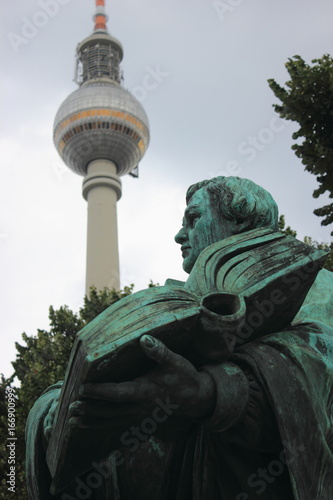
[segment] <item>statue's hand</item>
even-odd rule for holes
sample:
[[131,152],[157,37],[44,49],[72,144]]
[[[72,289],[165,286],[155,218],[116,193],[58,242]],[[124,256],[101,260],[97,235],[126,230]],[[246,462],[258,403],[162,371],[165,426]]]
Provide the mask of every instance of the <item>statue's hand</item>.
[[47,443],[49,441],[54,421],[55,414],[58,406],[58,402],[60,394],[59,390],[59,394],[56,396],[51,405],[48,412],[45,417],[44,420],[43,424],[44,428],[44,435],[46,439]]
[[84,400],[71,404],[70,413],[74,417],[73,424],[80,427],[108,427],[114,422],[122,423],[148,417],[158,408],[158,402],[169,405],[170,414],[180,417],[194,419],[209,417],[215,407],[215,389],[213,380],[209,374],[203,371],[199,371],[187,360],[181,356],[171,351],[161,342],[145,334],[139,341],[145,354],[156,362],[157,366],[145,375],[128,382],[91,384],[83,386],[80,392]]

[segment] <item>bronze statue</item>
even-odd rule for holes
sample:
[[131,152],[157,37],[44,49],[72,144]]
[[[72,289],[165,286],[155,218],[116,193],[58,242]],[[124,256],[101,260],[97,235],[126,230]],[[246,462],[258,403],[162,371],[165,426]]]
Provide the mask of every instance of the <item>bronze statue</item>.
[[[60,383],[48,389],[31,410],[27,426],[27,473],[30,498],[34,500],[72,499],[113,500],[174,500],[331,499],[333,490],[333,390],[332,386],[333,364],[333,274],[321,268],[325,255],[278,233],[278,209],[270,193],[247,179],[218,177],[189,187],[183,225],[174,239],[181,245],[184,270],[190,274],[186,284],[170,280],[158,290],[138,292],[106,311],[80,333],[62,393]],[[112,337],[113,343],[101,353],[104,344],[98,338],[99,330],[105,343],[112,329],[111,321],[126,328],[127,336]],[[88,360],[89,348],[98,361]],[[118,315],[127,306],[126,318]]]

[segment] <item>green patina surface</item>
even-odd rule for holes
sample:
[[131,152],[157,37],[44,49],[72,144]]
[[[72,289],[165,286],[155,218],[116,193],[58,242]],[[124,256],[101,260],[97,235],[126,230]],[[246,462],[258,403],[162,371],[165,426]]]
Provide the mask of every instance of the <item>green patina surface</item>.
[[[114,304],[81,331],[74,349],[64,384],[49,389],[36,403],[30,414],[27,427],[27,473],[30,498],[34,500],[71,499],[85,495],[92,500],[174,500],[275,499],[330,500],[333,489],[333,424],[332,420],[333,324],[333,273],[320,270],[326,254],[277,232],[278,212],[275,201],[265,190],[246,179],[218,177],[190,187],[187,194],[187,204],[181,228],[174,238],[181,247],[184,270],[190,275],[186,283],[168,280],[164,286],[139,292]],[[121,403],[107,395],[90,403],[89,397],[82,397],[82,385],[95,381],[105,382],[110,391],[122,390]],[[151,356],[140,338],[148,334],[163,342],[172,351],[163,367]],[[101,467],[96,461],[101,460],[106,474],[99,472],[100,484],[94,486],[90,475]],[[150,438],[143,440],[130,432],[134,423]],[[106,422],[110,409],[118,408],[120,418]],[[81,429],[77,422],[94,414],[90,424]],[[135,412],[132,421],[126,409],[135,403]],[[150,349],[161,349],[161,344],[151,341]],[[258,474],[259,470],[266,470],[266,480]],[[189,391],[195,381],[198,392]],[[185,390],[179,391],[184,377]],[[149,424],[154,431],[147,432]]]

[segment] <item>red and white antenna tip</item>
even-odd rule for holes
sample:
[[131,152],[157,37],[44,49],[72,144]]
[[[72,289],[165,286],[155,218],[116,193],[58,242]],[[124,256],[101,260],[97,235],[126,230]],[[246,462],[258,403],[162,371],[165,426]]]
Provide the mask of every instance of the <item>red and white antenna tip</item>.
[[107,31],[107,27],[106,24],[108,20],[108,18],[106,14],[105,13],[105,0],[96,0],[96,13],[94,17],[95,26],[94,30],[97,31],[104,30],[102,31]]

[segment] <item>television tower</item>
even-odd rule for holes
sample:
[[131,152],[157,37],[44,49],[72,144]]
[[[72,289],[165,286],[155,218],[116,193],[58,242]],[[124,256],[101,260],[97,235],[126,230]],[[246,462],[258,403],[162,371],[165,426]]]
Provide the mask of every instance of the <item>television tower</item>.
[[119,289],[120,281],[117,224],[117,209],[116,205],[122,194],[121,176],[129,173],[133,175],[149,144],[149,127],[147,115],[138,100],[122,86],[122,77],[120,66],[123,56],[123,49],[121,43],[108,33],[104,0],[96,0],[96,12],[93,18],[95,24],[93,34],[82,41],[77,47],[76,75],[75,79],[80,87],[69,95],[61,105],[56,115],[54,123],[54,142],[59,154],[67,166],[76,173],[84,176],[82,193],[88,204],[87,245],[86,284],[86,294],[88,295],[93,284],[99,291],[105,287]]

